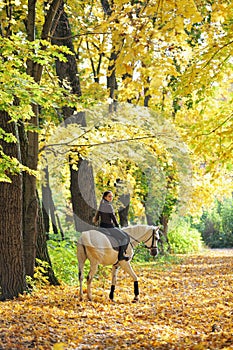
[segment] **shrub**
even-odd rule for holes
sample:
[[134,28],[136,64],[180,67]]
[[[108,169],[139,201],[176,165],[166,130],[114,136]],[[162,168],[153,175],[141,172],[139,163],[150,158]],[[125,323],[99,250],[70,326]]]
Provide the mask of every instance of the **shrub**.
[[189,223],[181,219],[179,219],[174,228],[170,229],[168,233],[168,237],[171,248],[172,253],[179,254],[191,253],[198,252],[203,248],[203,243],[202,239],[201,234],[197,229],[193,228],[191,228]]
[[208,211],[205,211],[202,216],[199,223],[195,225],[199,230],[202,234],[203,239],[206,245],[207,245],[211,248],[228,248],[233,247],[233,203],[232,199],[228,199],[221,202],[216,201],[215,207]]
[[60,283],[63,282],[70,285],[76,285],[78,282],[78,264],[76,254],[76,245],[75,241],[68,240],[60,241],[53,240],[49,240],[47,243],[50,257],[51,259],[52,265],[54,272]]

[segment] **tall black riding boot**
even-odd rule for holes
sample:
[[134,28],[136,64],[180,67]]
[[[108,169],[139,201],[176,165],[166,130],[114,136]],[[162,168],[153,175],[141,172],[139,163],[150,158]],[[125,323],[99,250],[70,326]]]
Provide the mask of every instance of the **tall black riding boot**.
[[119,250],[118,259],[120,261],[124,260],[128,261],[129,259],[129,257],[124,255],[124,246],[119,246]]

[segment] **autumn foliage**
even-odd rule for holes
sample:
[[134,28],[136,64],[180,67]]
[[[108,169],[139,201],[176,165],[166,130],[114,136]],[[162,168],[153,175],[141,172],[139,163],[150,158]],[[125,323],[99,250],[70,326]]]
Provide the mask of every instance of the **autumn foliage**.
[[65,285],[58,287],[46,287],[35,291],[31,294],[26,294],[17,299],[0,303],[0,348],[9,350],[22,349],[51,349],[55,350],[74,349],[188,349],[196,350],[217,349],[233,349],[232,319],[233,305],[232,292],[233,288],[232,275],[233,254],[231,250],[208,250],[198,255],[180,256],[171,263],[159,264],[157,260],[142,266],[134,262],[134,267],[138,274],[140,285],[140,301],[132,304],[133,292],[133,283],[120,271],[115,303],[111,303],[108,299],[108,295],[110,284],[110,268],[106,268],[99,273],[93,284],[93,302],[84,301],[80,302],[78,296],[78,287],[72,287]]

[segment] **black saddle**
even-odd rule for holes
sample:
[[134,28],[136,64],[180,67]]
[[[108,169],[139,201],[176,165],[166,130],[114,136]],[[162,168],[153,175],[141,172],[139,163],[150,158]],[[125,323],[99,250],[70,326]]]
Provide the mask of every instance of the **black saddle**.
[[113,249],[118,251],[119,250],[119,246],[127,246],[130,240],[128,234],[125,232],[116,227],[112,228],[107,228],[99,227],[97,230],[105,235],[109,240],[111,244]]

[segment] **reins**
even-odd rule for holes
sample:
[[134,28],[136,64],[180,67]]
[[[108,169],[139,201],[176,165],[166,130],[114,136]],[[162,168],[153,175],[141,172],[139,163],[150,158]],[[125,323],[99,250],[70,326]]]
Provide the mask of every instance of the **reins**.
[[[149,249],[153,248],[153,246],[155,239],[155,232],[156,232],[154,228],[152,231],[152,232],[151,236],[146,240],[144,241],[140,241],[128,234],[128,236],[136,242],[139,243],[144,243],[145,245],[146,248]],[[145,243],[148,242],[152,237],[152,242],[150,247],[148,247]]]

